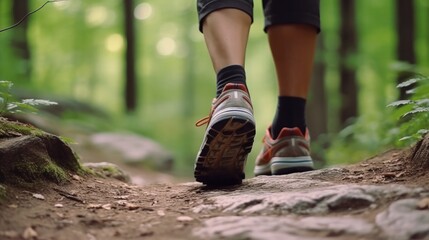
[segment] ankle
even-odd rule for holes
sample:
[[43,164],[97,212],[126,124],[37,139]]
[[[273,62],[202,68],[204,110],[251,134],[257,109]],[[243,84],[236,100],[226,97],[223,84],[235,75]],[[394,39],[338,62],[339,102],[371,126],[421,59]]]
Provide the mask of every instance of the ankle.
[[217,74],[217,82],[216,80],[217,86],[216,97],[218,97],[221,93],[224,87],[229,83],[233,83],[244,84],[247,88],[246,81],[245,70],[243,66],[239,65],[231,65],[221,69]]
[[271,134],[274,139],[277,138],[283,128],[292,128],[296,127],[299,128],[303,135],[306,131],[305,111],[306,99],[298,97],[282,96],[278,96],[278,102],[276,114],[272,123]]

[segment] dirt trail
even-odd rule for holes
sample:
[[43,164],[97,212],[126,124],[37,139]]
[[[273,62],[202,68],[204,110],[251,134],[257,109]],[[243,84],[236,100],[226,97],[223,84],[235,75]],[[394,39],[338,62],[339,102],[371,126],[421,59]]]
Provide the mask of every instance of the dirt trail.
[[[198,183],[168,184],[153,184],[145,186],[133,186],[114,179],[73,176],[71,182],[65,185],[47,184],[37,189],[24,189],[6,186],[7,198],[0,203],[0,239],[200,239],[410,239],[429,239],[429,174],[425,173],[407,172],[404,167],[404,153],[392,151],[361,163],[343,168],[327,169],[285,176],[259,177],[245,180],[242,185],[219,189],[210,189]],[[403,213],[399,213],[409,224],[418,223],[407,229],[395,226],[395,221],[386,216],[394,216],[395,204],[408,204],[403,200],[416,200],[410,206],[408,219]]]

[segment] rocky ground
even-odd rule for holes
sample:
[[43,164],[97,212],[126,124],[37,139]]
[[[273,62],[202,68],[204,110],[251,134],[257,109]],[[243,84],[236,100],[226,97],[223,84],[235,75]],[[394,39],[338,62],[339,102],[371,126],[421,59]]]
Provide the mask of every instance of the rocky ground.
[[[339,168],[331,168],[282,176],[266,176],[247,179],[241,185],[222,188],[210,188],[194,182],[155,184],[140,186],[125,183],[115,179],[92,174],[67,171],[67,180],[56,183],[45,181],[41,184],[34,184],[23,187],[6,181],[1,175],[5,173],[0,171],[0,196],[0,239],[211,239],[423,239],[429,239],[429,161],[428,156],[429,136],[414,148],[402,151],[390,151],[357,164]],[[4,153],[4,148],[0,147],[0,158]],[[1,138],[0,143],[7,141]]]

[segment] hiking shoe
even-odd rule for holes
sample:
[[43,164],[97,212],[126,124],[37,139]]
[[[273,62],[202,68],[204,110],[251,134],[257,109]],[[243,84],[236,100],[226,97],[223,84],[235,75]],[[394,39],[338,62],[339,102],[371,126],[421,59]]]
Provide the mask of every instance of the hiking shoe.
[[244,178],[244,167],[247,156],[251,150],[255,134],[255,122],[253,114],[253,110],[249,94],[245,85],[241,84],[229,83],[224,88],[219,97],[213,100],[210,115],[198,121],[195,126],[201,126],[208,123],[204,138],[197,156],[194,170],[194,174],[196,181],[201,182],[207,185],[227,185],[240,184]]
[[273,139],[271,135],[271,128],[268,128],[264,137],[263,140],[264,145],[256,160],[254,172],[255,176],[262,175],[278,175],[313,170],[313,162],[310,153],[310,138],[308,128],[304,136],[300,129],[295,127],[296,128],[283,128],[277,138],[278,139]]

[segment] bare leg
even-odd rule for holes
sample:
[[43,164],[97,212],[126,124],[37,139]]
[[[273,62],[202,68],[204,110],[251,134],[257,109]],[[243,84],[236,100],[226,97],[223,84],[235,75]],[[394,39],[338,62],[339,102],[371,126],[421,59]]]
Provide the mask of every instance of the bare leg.
[[300,97],[306,99],[309,87],[312,71],[313,61],[315,50],[317,33],[315,28],[309,25],[297,24],[289,24],[287,25],[274,25],[268,28],[268,37],[275,65],[277,76],[279,91],[279,96],[285,96]]
[[241,183],[244,176],[244,167],[248,154],[251,150],[255,133],[255,124],[250,97],[245,84],[245,73],[244,66],[246,46],[251,22],[250,15],[240,10],[229,8],[224,8],[213,12],[205,17],[202,27],[207,46],[217,77],[217,96],[212,105],[212,109],[208,118],[204,118],[200,123],[207,123],[206,133],[197,156],[194,173],[195,179],[208,185],[229,185]]
[[207,16],[203,24],[203,31],[207,47],[216,73],[224,67],[232,65],[239,65],[244,66],[245,54],[251,21],[250,16],[242,11],[235,9],[228,9],[219,10],[212,13]]

